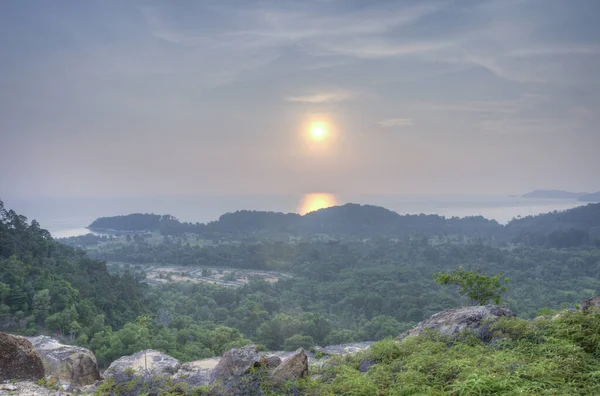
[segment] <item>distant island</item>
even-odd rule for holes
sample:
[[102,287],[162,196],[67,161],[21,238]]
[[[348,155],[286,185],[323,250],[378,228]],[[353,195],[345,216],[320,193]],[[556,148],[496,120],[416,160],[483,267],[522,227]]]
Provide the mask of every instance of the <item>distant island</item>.
[[535,190],[521,196],[524,198],[549,199],[579,199],[584,196],[589,195],[588,193],[584,192],[570,192],[562,190]]
[[477,216],[460,218],[435,215],[402,215],[384,208],[370,205],[348,204],[323,209],[303,215],[243,210],[222,215],[218,220],[204,224],[183,222],[169,215],[143,214],[139,213],[122,216],[104,217],[95,220],[88,228],[93,231],[102,232],[108,230],[127,233],[148,233],[157,232],[165,236],[197,235],[199,239],[218,241],[225,239],[250,241],[259,238],[284,241],[290,238],[317,238],[353,240],[378,239],[409,239],[415,236],[427,237],[488,240],[498,244],[507,241],[562,247],[583,244],[600,237],[600,229],[595,225],[600,223],[600,204],[591,203],[567,210],[514,219],[505,225]]
[[572,192],[561,190],[535,190],[526,194],[522,195],[523,198],[546,199],[576,199],[582,202],[590,202],[595,203],[600,202],[600,191],[595,193],[579,192]]
[[579,201],[586,202],[590,202],[595,203],[600,202],[600,191],[594,193],[584,194],[583,196],[579,197]]

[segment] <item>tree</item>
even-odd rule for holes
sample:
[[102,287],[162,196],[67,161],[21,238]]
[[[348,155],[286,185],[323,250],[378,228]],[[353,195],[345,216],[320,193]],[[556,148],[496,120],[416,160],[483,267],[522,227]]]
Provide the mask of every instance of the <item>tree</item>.
[[40,323],[43,323],[47,316],[51,306],[51,300],[50,293],[48,289],[44,289],[39,291],[34,295],[33,304],[33,313],[34,315]]
[[313,337],[299,334],[296,334],[284,340],[284,350],[289,351],[293,351],[299,348],[310,349],[314,344]]
[[393,317],[384,315],[380,315],[375,317],[365,324],[362,330],[362,339],[373,340],[379,340],[388,337],[397,336],[401,331],[402,324],[400,323]]
[[460,286],[459,294],[467,296],[471,302],[481,305],[486,305],[491,299],[494,303],[499,304],[501,300],[501,294],[507,291],[506,284],[510,281],[500,273],[494,276],[490,276],[471,271],[466,271],[460,266],[458,270],[454,270],[450,273],[437,273],[433,275],[436,283],[444,285],[451,284]]
[[324,342],[327,345],[344,344],[354,342],[358,338],[354,331],[346,329],[334,329],[326,338]]

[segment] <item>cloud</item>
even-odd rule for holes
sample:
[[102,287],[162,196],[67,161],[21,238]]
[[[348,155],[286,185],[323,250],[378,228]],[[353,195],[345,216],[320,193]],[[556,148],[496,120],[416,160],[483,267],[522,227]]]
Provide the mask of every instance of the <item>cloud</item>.
[[[415,45],[408,43],[398,46],[396,40],[376,43],[385,35],[397,29],[415,24],[420,20],[443,9],[440,2],[425,2],[415,5],[408,5],[400,3],[376,4],[369,7],[350,8],[345,1],[332,1],[326,5],[307,2],[258,3],[250,7],[239,4],[234,7],[228,5],[210,6],[211,20],[199,26],[198,24],[186,25],[187,15],[194,11],[172,12],[179,6],[142,6],[140,10],[153,36],[175,45],[196,46],[208,46],[212,48],[230,48],[245,49],[272,48],[300,44],[313,51],[324,51],[369,57],[387,56],[422,50],[432,45]],[[226,20],[223,26],[210,26],[217,20]],[[348,47],[347,42],[353,43]]]
[[339,54],[360,58],[369,59],[383,58],[400,56],[424,54],[452,47],[454,45],[452,42],[434,41],[426,42],[428,41],[398,43],[398,40],[385,40],[387,39],[368,37],[370,38],[359,38],[351,40],[340,40],[321,43],[320,48]]
[[559,133],[571,130],[577,126],[576,120],[570,119],[549,119],[545,118],[541,119],[516,119],[505,118],[501,119],[495,119],[483,120],[477,124],[484,131],[499,135],[530,134],[543,134],[556,136]]
[[514,99],[503,100],[471,101],[434,102],[426,102],[418,103],[412,106],[414,110],[437,111],[445,111],[490,114],[500,114],[509,115],[521,113],[533,109],[547,101],[545,96],[537,94],[523,94]]
[[356,93],[347,91],[340,91],[338,92],[322,92],[313,94],[294,96],[286,97],[285,100],[290,102],[309,103],[313,104],[322,103],[328,103],[339,102],[349,100],[354,98],[358,96]]
[[413,120],[409,118],[395,118],[391,119],[387,119],[377,122],[377,124],[384,128],[403,127],[410,126],[414,125]]
[[[116,136],[126,137],[125,149],[115,151],[113,164],[126,165],[135,144],[153,152],[156,140],[173,149],[164,155],[167,174],[188,157],[195,161],[190,170],[203,169],[216,153],[240,160],[238,164],[225,166],[209,188],[217,190],[225,183],[236,185],[241,168],[270,153],[287,153],[293,134],[281,134],[281,128],[293,127],[306,110],[328,114],[345,133],[340,150],[325,160],[333,181],[353,172],[346,168],[381,162],[381,169],[370,168],[376,175],[385,175],[388,159],[398,157],[398,140],[407,153],[422,157],[433,148],[467,158],[478,143],[493,156],[504,158],[510,144],[526,153],[545,153],[549,167],[557,162],[548,145],[559,144],[550,136],[564,139],[564,150],[579,154],[568,172],[595,181],[591,164],[598,165],[600,158],[593,150],[599,142],[597,109],[600,105],[600,49],[596,19],[599,1],[525,0],[448,1],[440,0],[363,2],[342,0],[268,1],[243,0],[175,2],[107,0],[58,10],[48,2],[39,2],[39,7],[29,7],[23,2],[11,2],[0,15],[0,34],[16,39],[0,41],[0,87],[0,130],[9,132],[10,154],[0,158],[0,168],[9,166],[15,159],[28,158],[29,147],[44,147],[53,142],[57,148],[41,156],[55,178],[28,180],[21,191],[36,192],[37,183],[62,186],[78,175],[65,173],[61,158],[73,150],[93,157],[104,151],[97,139]],[[248,180],[248,193],[272,189],[279,171],[297,175],[307,186],[316,177],[312,172],[304,174],[289,161],[280,160],[272,173],[255,172],[262,177]],[[362,132],[382,128],[376,139],[355,140]],[[148,188],[159,184],[162,176],[147,178]],[[201,155],[181,156],[190,147],[195,147]],[[124,172],[120,184],[138,176]],[[0,185],[9,187],[7,176],[0,174]],[[500,168],[514,163],[508,160],[495,164]],[[257,149],[239,152],[250,143]],[[456,179],[455,189],[467,188]],[[402,133],[414,129],[417,122],[419,133]],[[109,168],[105,180],[113,180]]]

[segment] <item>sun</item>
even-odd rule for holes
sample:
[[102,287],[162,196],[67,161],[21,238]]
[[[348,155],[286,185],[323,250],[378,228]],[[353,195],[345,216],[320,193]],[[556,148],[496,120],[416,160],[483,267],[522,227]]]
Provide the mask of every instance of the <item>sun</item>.
[[334,194],[326,193],[312,193],[304,195],[304,196],[298,208],[298,212],[302,215],[321,209],[326,208],[337,205],[337,199]]
[[326,138],[327,134],[327,132],[325,126],[321,124],[316,124],[312,126],[311,133],[311,137],[315,140],[322,140]]

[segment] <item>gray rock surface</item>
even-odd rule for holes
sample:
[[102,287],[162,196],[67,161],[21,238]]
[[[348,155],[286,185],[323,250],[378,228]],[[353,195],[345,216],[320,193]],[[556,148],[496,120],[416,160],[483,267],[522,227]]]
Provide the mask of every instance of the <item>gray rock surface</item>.
[[359,372],[364,373],[368,371],[370,367],[371,367],[377,363],[375,360],[367,359],[363,360],[362,359],[359,363],[359,367],[358,368]]
[[309,368],[308,357],[303,349],[300,348],[273,370],[271,375],[274,380],[281,381],[293,380],[297,379],[307,377]]
[[323,347],[316,347],[315,349],[329,355],[344,355],[350,353],[356,353],[369,348],[374,342],[357,342],[359,343],[342,344],[338,345],[334,345]]
[[398,337],[398,340],[413,336],[419,335],[428,330],[436,331],[443,335],[455,337],[462,332],[469,330],[473,331],[474,335],[483,341],[489,341],[491,337],[489,326],[493,321],[503,316],[510,317],[515,316],[510,309],[492,305],[485,306],[474,306],[451,309],[440,312],[421,322],[415,327],[407,331]]
[[116,360],[108,367],[104,373],[105,376],[110,376],[129,368],[133,369],[134,371],[141,372],[146,370],[155,374],[169,375],[173,375],[180,369],[181,365],[178,360],[168,355],[158,351],[149,349],[150,350],[141,351],[131,355],[122,357]]
[[65,392],[57,390],[51,390],[40,386],[34,383],[27,381],[22,382],[18,382],[14,384],[4,384],[0,385],[0,396],[12,396],[16,395],[39,396],[52,396],[65,395]]
[[97,363],[94,353],[85,348],[61,344],[58,340],[45,336],[32,337],[27,338],[40,355],[45,371],[45,375],[54,377],[59,380],[78,385],[89,385],[100,379]]
[[595,296],[595,297],[588,299],[582,300],[580,305],[582,310],[585,311],[600,310],[600,296]]
[[[324,347],[315,347],[316,351],[322,351],[325,355],[318,360],[312,352],[304,351],[308,358],[309,364],[322,364],[334,355],[342,355],[359,352],[368,348],[373,344],[370,342],[363,342],[347,344],[335,345]],[[220,357],[216,357],[190,362],[184,364],[174,378],[183,378],[193,376],[195,372],[198,372],[197,378],[200,379],[210,376],[210,372],[218,365],[221,359]],[[273,369],[279,365],[284,360],[291,356],[296,352],[282,351],[270,351],[260,353],[258,359],[258,365],[265,364],[264,359],[266,359],[266,365],[268,369]]]
[[219,362],[219,358],[213,358],[209,359],[206,359],[190,362],[183,364],[177,373],[172,377],[174,381],[185,381],[189,386],[193,387],[206,385],[210,383],[211,374],[213,369]]
[[89,385],[82,387],[74,387],[66,391],[62,389],[51,389],[39,385],[30,381],[21,381],[16,383],[4,384],[0,384],[0,396],[57,396],[86,395],[92,395],[96,392],[97,387],[93,385]]
[[261,365],[261,355],[258,353],[256,345],[252,344],[239,348],[234,348],[224,353],[222,357],[212,371],[211,376],[211,382],[219,381],[223,383],[240,376],[254,367]]
[[277,367],[282,363],[282,359],[278,356],[268,356],[266,359],[267,366],[269,369],[273,369]]
[[44,377],[44,367],[39,353],[35,350],[33,345],[27,339],[0,332],[0,381],[8,381],[21,379],[26,380],[36,380]]

